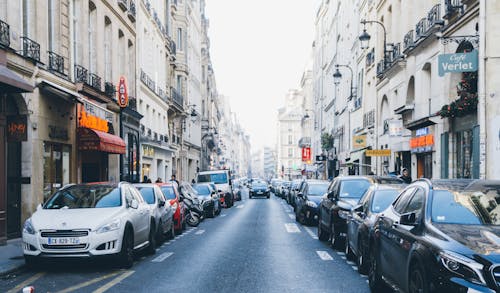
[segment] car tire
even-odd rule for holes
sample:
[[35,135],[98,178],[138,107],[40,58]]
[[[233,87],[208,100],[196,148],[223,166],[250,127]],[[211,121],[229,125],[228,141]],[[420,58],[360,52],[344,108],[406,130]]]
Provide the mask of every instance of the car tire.
[[[366,275],[368,274],[369,266],[369,262],[367,262],[366,254],[363,249],[362,247],[362,243],[358,240],[359,242],[358,247],[358,254],[356,260],[357,260],[358,272],[361,274]],[[359,237],[358,235],[358,239],[361,239]]]
[[164,224],[160,221],[158,226],[156,230],[157,230],[156,235],[156,243],[161,244],[165,239],[165,234],[163,232],[163,226]]
[[412,264],[410,268],[410,272],[408,278],[408,287],[409,293],[414,293],[418,292],[427,293],[429,292],[429,288],[426,275],[424,270],[421,265],[418,261],[417,261]]
[[215,204],[211,210],[211,212],[209,216],[211,217],[209,218],[215,218],[216,213],[215,210]]
[[148,238],[149,244],[146,249],[146,253],[149,255],[154,255],[156,252],[156,229],[154,223],[154,221],[151,222],[149,236]]
[[26,267],[27,267],[31,269],[37,269],[40,264],[40,262],[38,258],[34,256],[28,255],[24,255],[25,263]]
[[337,232],[335,228],[335,226],[332,222],[331,229],[330,241],[332,248],[339,250],[340,249],[341,251],[342,247],[340,241],[340,233]]
[[268,200],[269,198],[270,200],[270,195],[269,194],[266,196]]
[[127,227],[123,235],[121,249],[118,255],[119,259],[118,262],[121,268],[123,268],[127,269],[132,267],[133,266],[134,256],[133,245],[134,244],[133,235],[129,228],[128,230]]
[[[320,222],[318,222],[318,230],[317,235],[318,233],[318,238],[320,241],[324,241],[328,240],[328,235],[322,228],[322,226]],[[319,219],[319,216],[318,217]]]
[[167,233],[166,236],[168,240],[170,240],[174,239],[176,234],[175,232],[175,228],[173,222],[171,228]]
[[370,254],[370,266],[369,270],[368,277],[369,286],[371,290],[371,292],[385,292],[387,286],[386,285],[382,278],[382,276],[378,266],[379,266],[379,262],[376,254],[374,249],[371,249]]
[[349,243],[349,239],[348,234],[346,234],[345,245],[345,251],[346,259],[349,260],[354,260],[355,256],[353,252],[350,247]]

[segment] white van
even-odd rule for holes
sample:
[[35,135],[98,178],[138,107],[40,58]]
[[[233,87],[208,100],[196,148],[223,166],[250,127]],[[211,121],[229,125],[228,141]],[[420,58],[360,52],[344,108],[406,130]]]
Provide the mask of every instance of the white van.
[[231,174],[230,170],[213,170],[211,171],[202,171],[198,173],[197,183],[202,183],[211,182],[216,185],[218,191],[222,191],[225,196],[224,202],[226,203],[226,207],[231,207],[234,203],[234,198],[232,190]]

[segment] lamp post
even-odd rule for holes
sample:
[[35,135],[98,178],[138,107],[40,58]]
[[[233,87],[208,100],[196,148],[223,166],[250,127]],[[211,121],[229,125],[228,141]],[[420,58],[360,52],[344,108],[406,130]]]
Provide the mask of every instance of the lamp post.
[[[387,32],[385,27],[383,23],[378,21],[370,20],[361,20],[361,24],[365,25],[364,26],[362,34],[357,38],[360,40],[361,45],[361,49],[365,49],[369,48],[369,42],[371,38],[371,37],[367,32],[365,27],[367,23],[374,23],[379,25],[383,28],[384,34],[383,33],[384,39],[384,54],[383,58],[384,64],[384,68],[386,65],[388,53],[392,52],[392,46],[394,44],[388,44],[386,39],[387,35]],[[391,49],[388,49],[388,45],[391,48]]]

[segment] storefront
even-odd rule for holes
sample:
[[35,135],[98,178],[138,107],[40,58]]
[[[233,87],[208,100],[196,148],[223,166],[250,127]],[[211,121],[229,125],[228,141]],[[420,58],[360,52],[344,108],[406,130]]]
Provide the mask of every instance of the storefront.
[[163,182],[169,181],[172,174],[173,162],[173,150],[169,149],[165,143],[155,142],[142,137],[141,149],[142,151],[141,155],[142,155],[141,161],[142,165],[142,181],[146,177],[153,182],[159,179]]
[[412,173],[416,174],[416,178],[413,175],[412,177],[416,179],[420,178],[426,178],[431,179],[433,176],[433,163],[434,141],[434,123],[427,118],[425,118],[420,121],[420,127],[417,123],[413,126],[422,128],[412,128],[412,137],[410,140],[410,146],[411,152],[414,156],[413,162],[416,162],[416,168],[413,168]]
[[120,180],[134,183],[141,182],[141,171],[140,158],[141,154],[140,149],[140,120],[143,116],[136,111],[135,103],[135,99],[129,101],[128,107],[122,108],[121,114],[122,136],[126,144],[126,150],[125,154],[121,156],[121,176]]

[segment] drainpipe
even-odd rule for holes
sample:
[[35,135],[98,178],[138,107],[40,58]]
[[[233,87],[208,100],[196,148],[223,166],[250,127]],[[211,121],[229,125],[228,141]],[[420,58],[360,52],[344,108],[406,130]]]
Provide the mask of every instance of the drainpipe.
[[486,0],[480,0],[479,19],[479,49],[478,84],[478,121],[480,129],[480,145],[479,149],[480,153],[480,178],[485,179],[487,174],[486,161],[487,163],[486,144],[486,129],[487,125],[486,112],[486,50],[485,46],[486,44]]

